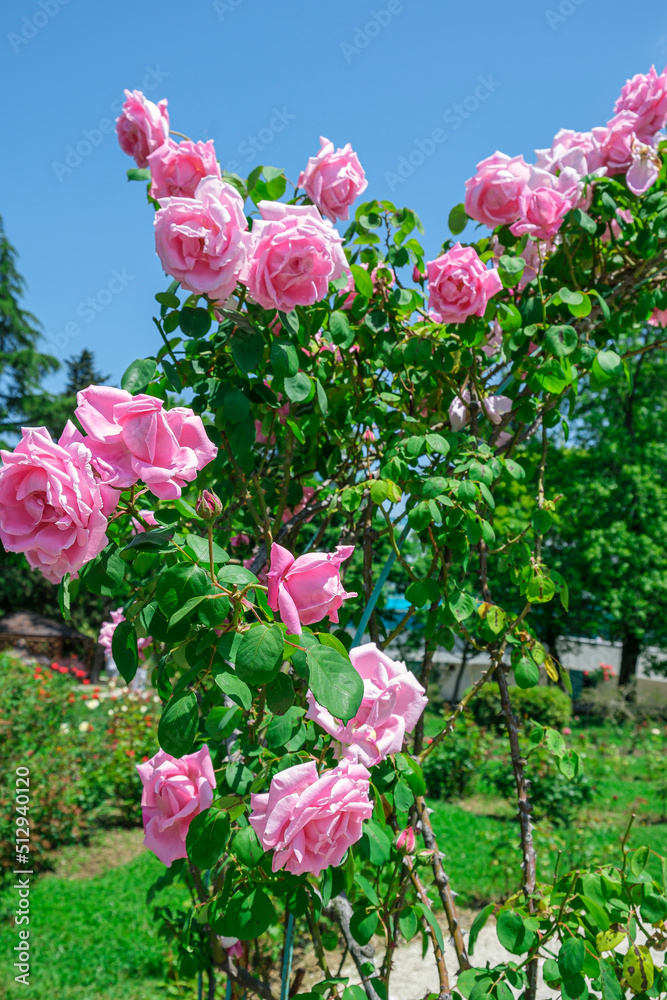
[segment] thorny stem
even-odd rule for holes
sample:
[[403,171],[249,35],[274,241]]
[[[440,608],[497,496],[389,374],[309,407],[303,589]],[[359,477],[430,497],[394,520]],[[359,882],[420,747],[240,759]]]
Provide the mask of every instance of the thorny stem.
[[214,569],[213,544],[213,526],[210,522],[207,526],[208,538],[208,545],[210,568],[210,573],[211,579],[214,585],[217,585],[217,582]]
[[[444,952],[441,950],[433,928],[427,918],[422,915],[422,924],[430,937],[437,965],[440,986],[438,1000],[452,1000],[452,996]],[[430,911],[431,905],[424,887],[415,870],[411,859],[406,857],[405,862],[410,873],[410,877],[421,903]]]
[[[516,787],[523,860],[524,883],[523,888],[529,912],[534,912],[535,908],[534,894],[536,887],[536,854],[533,841],[533,832],[530,802],[528,796],[528,781],[525,774],[524,763],[520,749],[517,722],[512,710],[505,671],[500,662],[495,670],[499,686],[502,709],[509,738],[511,758]],[[526,1000],[534,1000],[537,986],[537,958],[532,958],[527,966],[528,986],[526,993]]]

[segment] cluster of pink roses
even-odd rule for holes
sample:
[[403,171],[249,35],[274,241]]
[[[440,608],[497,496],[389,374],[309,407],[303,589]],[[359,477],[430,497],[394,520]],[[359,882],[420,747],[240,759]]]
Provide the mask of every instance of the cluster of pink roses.
[[[364,682],[364,697],[356,716],[346,724],[336,719],[309,694],[309,717],[339,742],[339,764],[319,774],[315,760],[299,763],[273,776],[268,793],[251,794],[250,823],[264,849],[273,851],[272,870],[284,869],[293,874],[319,874],[327,867],[340,865],[347,850],[361,838],[363,821],[371,816],[374,809],[370,800],[370,766],[401,750],[405,734],[413,730],[427,703],[424,689],[403,664],[392,660],[371,642],[352,651],[349,657]],[[144,786],[142,801],[146,845],[169,867],[175,859],[187,856],[185,840],[192,818],[211,805],[216,782],[208,749],[205,745],[196,753],[177,759],[160,750],[156,756],[137,768]]]
[[123,390],[92,385],[78,394],[75,413],[86,434],[82,435],[70,421],[56,443],[45,428],[24,428],[22,439],[13,452],[1,451],[0,488],[0,539],[7,551],[24,552],[30,565],[56,584],[69,572],[73,574],[102,551],[107,543],[108,518],[118,505],[119,491],[142,480],[154,495],[168,500],[180,496],[183,485],[194,480],[198,471],[215,458],[218,450],[209,440],[200,417],[184,406],[165,411],[162,400],[143,394],[134,396]]
[[567,212],[587,202],[584,178],[590,175],[625,175],[628,188],[636,195],[642,194],[656,182],[660,168],[660,158],[656,152],[657,140],[667,121],[667,67],[659,76],[653,65],[647,74],[638,74],[626,82],[615,105],[615,114],[605,125],[584,133],[561,129],[556,135],[550,148],[536,151],[537,159],[534,165],[527,164],[522,156],[510,157],[503,153],[497,152],[478,163],[476,174],[466,182],[465,210],[470,217],[492,228],[508,224],[515,235],[528,234],[542,240],[551,241],[561,226]]
[[321,137],[321,149],[298,178],[313,204],[298,206],[263,200],[258,206],[261,218],[249,233],[242,198],[234,186],[223,181],[212,141],[195,143],[187,139],[178,144],[169,138],[166,100],[155,105],[138,92],[126,92],[127,98],[116,124],[120,145],[141,166],[151,168],[150,195],[160,206],[155,218],[156,249],[166,273],[177,279],[186,290],[209,296],[213,300],[226,301],[240,281],[253,299],[263,307],[290,311],[297,305],[310,305],[326,296],[330,284],[348,270],[340,236],[331,223],[349,217],[349,207],[367,185],[364,172],[349,144],[336,151],[330,141]]

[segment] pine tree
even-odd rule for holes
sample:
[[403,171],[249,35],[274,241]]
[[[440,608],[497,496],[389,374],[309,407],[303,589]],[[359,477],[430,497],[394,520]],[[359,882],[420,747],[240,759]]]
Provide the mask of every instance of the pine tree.
[[80,354],[66,360],[67,374],[67,381],[65,391],[65,396],[75,396],[77,392],[93,384],[99,385],[104,383],[109,379],[110,375],[103,375],[96,370],[94,355],[89,349],[83,349]]
[[25,283],[16,266],[17,253],[7,237],[0,217],[0,437],[7,435],[14,436],[28,420],[43,394],[40,384],[46,375],[58,370],[60,365],[56,358],[40,352],[37,346],[40,338],[39,323],[33,315],[21,307],[20,301],[25,291]]

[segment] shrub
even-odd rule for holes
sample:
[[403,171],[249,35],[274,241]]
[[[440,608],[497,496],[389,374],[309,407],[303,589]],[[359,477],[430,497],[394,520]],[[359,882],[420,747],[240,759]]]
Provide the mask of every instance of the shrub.
[[427,788],[427,795],[445,800],[461,798],[470,792],[478,769],[479,756],[483,752],[484,734],[477,725],[467,724],[458,719],[453,732],[441,742],[435,750],[424,760],[422,768]]
[[49,867],[49,853],[56,847],[85,841],[93,828],[111,823],[138,824],[141,820],[140,807],[141,783],[132,764],[153,755],[157,749],[156,724],[150,698],[127,690],[106,692],[112,696],[97,698],[100,689],[78,687],[68,675],[6,655],[0,655],[0,756],[6,763],[0,785],[0,860],[3,868],[11,869],[15,851],[15,768],[25,766],[30,768],[29,808],[27,816],[30,828],[30,861],[34,871]]
[[[547,818],[556,825],[568,825],[576,812],[593,799],[593,788],[585,775],[576,780],[566,778],[561,774],[553,757],[546,751],[538,751],[529,757],[526,767],[526,774],[530,781],[529,795],[535,821]],[[509,758],[495,758],[486,762],[482,767],[480,775],[482,781],[512,803],[516,803],[516,788],[514,776]]]
[[[514,714],[524,726],[529,727],[534,723],[559,729],[570,720],[572,713],[571,701],[567,694],[556,687],[536,687],[524,689],[515,686],[510,689],[510,696]],[[489,683],[472,699],[470,708],[472,716],[478,725],[500,731],[505,729],[498,684]]]

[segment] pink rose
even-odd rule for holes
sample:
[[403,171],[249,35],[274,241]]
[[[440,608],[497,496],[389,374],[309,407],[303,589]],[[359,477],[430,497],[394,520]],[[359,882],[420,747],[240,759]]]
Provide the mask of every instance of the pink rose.
[[477,163],[475,175],[466,181],[465,210],[472,219],[483,223],[492,229],[499,225],[510,224],[519,217],[519,198],[528,180],[530,168],[522,156],[510,157],[499,151]]
[[342,245],[342,238],[329,221],[322,219],[316,207],[287,205],[278,202],[262,201],[258,206],[263,218],[253,223],[250,257],[246,270],[241,277],[253,299],[266,309],[276,308],[288,312],[293,310],[296,305],[310,305],[327,297],[330,281],[336,280],[348,268]]
[[[481,401],[481,408],[492,424],[497,425],[502,421],[503,416],[511,411],[513,404],[512,400],[502,395],[484,397]],[[465,406],[463,400],[469,405],[471,398],[470,390],[464,389],[461,393],[462,399],[457,396],[450,405],[449,410],[450,423],[453,431],[457,432],[463,429],[470,420],[469,408]]]
[[93,454],[93,464],[107,483],[123,489],[142,479],[152,493],[162,499],[180,498],[183,485],[196,479],[197,472],[215,458],[218,449],[208,439],[201,418],[183,406],[164,411],[162,400],[146,394],[132,396],[129,392],[111,387],[91,386],[77,394],[76,416],[88,435],[86,443]]
[[[115,611],[111,611],[111,622],[103,622],[101,626],[97,642],[104,648],[105,652],[108,656],[112,656],[112,645],[113,635],[118,625],[121,622],[126,620],[121,607]],[[151,636],[143,637],[137,639],[137,643],[140,659],[145,660],[145,655],[143,650],[151,644],[153,640]]]
[[367,187],[364,170],[348,142],[343,149],[334,150],[333,143],[320,136],[321,149],[317,155],[309,158],[306,169],[299,175],[298,186],[304,188],[309,199],[332,221],[348,219],[350,206]]
[[616,216],[607,226],[604,232],[600,238],[602,242],[609,242],[612,237],[616,240],[620,239],[623,235],[623,231],[619,223],[619,219],[627,224],[631,224],[633,220],[632,212],[628,209],[617,209]]
[[179,143],[169,140],[149,155],[148,162],[151,172],[150,196],[159,202],[166,198],[177,197],[193,198],[200,182],[204,177],[214,176],[221,180],[221,172],[216,157],[213,141],[201,142],[183,141]]
[[615,112],[629,111],[637,115],[636,130],[640,136],[650,136],[665,127],[667,120],[667,67],[658,75],[653,64],[647,74],[637,74],[627,81],[623,87],[614,107]]
[[502,346],[502,338],[503,332],[497,320],[493,320],[491,333],[487,333],[486,343],[480,346],[480,350],[489,358],[495,356],[499,351]]
[[185,842],[188,829],[193,817],[211,806],[216,780],[208,746],[204,745],[199,751],[176,759],[161,749],[147,762],[136,766],[143,785],[141,804],[145,834],[144,843],[168,868],[175,859],[187,857]]
[[398,850],[402,851],[406,854],[410,854],[414,853],[416,842],[414,827],[407,827],[399,833],[395,841],[395,845]]
[[221,936],[220,935],[219,940],[222,945],[227,951],[230,957],[237,959],[243,957],[243,946],[238,938]]
[[470,315],[482,316],[490,298],[502,289],[502,283],[496,269],[486,269],[473,247],[463,247],[457,242],[451,249],[435,260],[427,263],[429,302],[432,315],[440,323],[462,323]]
[[[316,492],[315,488],[306,485],[303,489],[303,498],[293,509],[289,508],[285,508],[282,518],[283,523],[287,523],[295,516],[302,512]],[[306,519],[306,523],[310,521],[314,515],[312,515]]]
[[76,575],[78,570],[102,551],[107,543],[107,516],[117,506],[118,492],[100,483],[91,464],[91,449],[69,420],[57,444],[45,428],[23,428],[21,440],[13,452],[1,451],[2,467],[0,471],[0,539],[7,551],[24,552],[31,567],[39,570],[51,583],[58,583],[67,572]]
[[554,137],[551,148],[536,150],[536,167],[554,174],[568,167],[575,171],[578,176],[582,177],[592,172],[592,166],[596,148],[596,144],[591,132],[579,132],[562,128]]
[[271,547],[270,568],[268,575],[268,603],[272,610],[278,611],[290,634],[301,634],[301,625],[310,625],[320,621],[326,616],[334,623],[338,622],[338,612],[344,600],[358,594],[345,592],[340,577],[340,564],[352,556],[355,546],[337,546],[335,553],[308,553],[295,559],[290,552],[275,542]]
[[631,143],[632,161],[626,175],[626,183],[630,191],[638,196],[646,192],[657,181],[662,164],[660,156],[652,145],[642,142],[635,136]]
[[520,219],[510,227],[512,233],[519,236],[527,233],[539,239],[550,241],[560,228],[565,216],[578,202],[581,194],[578,175],[570,168],[566,168],[557,176],[533,166],[528,183],[520,198]]
[[606,167],[609,175],[613,175],[626,172],[632,161],[632,142],[636,134],[637,115],[629,111],[622,111],[617,114],[604,126],[595,127],[592,132],[596,145],[595,153],[591,154],[597,165]]
[[655,327],[660,327],[664,328],[667,327],[667,309],[658,309],[657,307],[653,309],[651,316],[648,320],[648,324]]
[[126,619],[121,608],[111,612],[111,622],[106,621],[102,623],[98,637],[98,642],[104,649],[107,655],[111,656],[113,635],[118,624]]
[[246,533],[241,533],[235,535],[231,537],[230,542],[231,546],[234,548],[245,546],[250,544],[250,538]]
[[141,91],[136,90],[131,92],[125,88],[126,100],[122,107],[121,115],[116,119],[116,130],[120,146],[124,153],[133,157],[139,168],[148,167],[148,156],[168,141],[169,132],[169,118],[166,99],[159,101],[157,105],[147,99]]
[[251,813],[249,821],[265,850],[273,850],[272,872],[284,869],[295,875],[309,873],[318,876],[326,867],[339,867],[347,850],[361,838],[363,821],[371,817],[373,810],[369,797],[369,773],[363,765],[343,760],[335,768],[318,775],[316,763],[311,761],[288,768],[272,777],[269,793],[251,794]]
[[166,273],[177,279],[186,290],[201,294],[206,293],[211,299],[226,300],[235,289],[239,274],[245,265],[251,238],[247,230],[248,223],[243,209],[243,199],[235,188],[210,175],[199,182],[194,197],[176,197],[164,199],[154,219],[156,251]]
[[572,730],[568,727],[563,727],[562,732],[563,736],[567,736],[571,735]]
[[428,702],[424,689],[403,662],[392,660],[372,642],[350,650],[350,660],[364,682],[364,695],[359,709],[354,717],[345,724],[332,716],[330,712],[318,704],[310,691],[307,695],[309,707],[306,717],[314,721],[342,745],[341,754],[344,758],[359,762],[370,768],[388,756],[401,750],[405,734],[413,731]]
[[[140,513],[142,519],[145,523],[145,525],[136,517],[131,517],[132,529],[132,534],[134,535],[145,532],[145,531],[159,526],[153,511],[141,510]],[[145,527],[146,524],[149,528]]]

